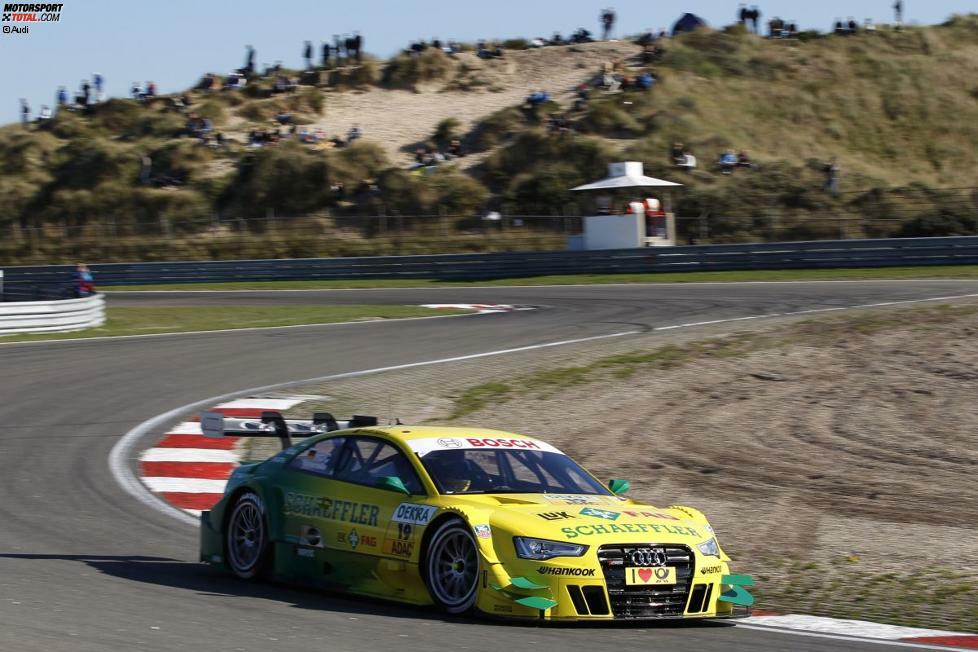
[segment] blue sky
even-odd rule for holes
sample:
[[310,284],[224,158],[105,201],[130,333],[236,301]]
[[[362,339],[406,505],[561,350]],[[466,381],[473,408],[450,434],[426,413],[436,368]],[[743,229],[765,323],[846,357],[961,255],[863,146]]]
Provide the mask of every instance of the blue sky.
[[[53,105],[57,87],[64,84],[71,93],[96,70],[105,76],[109,95],[125,95],[133,81],[155,81],[161,93],[190,87],[204,71],[225,72],[243,64],[245,43],[255,45],[258,65],[282,60],[285,65],[299,67],[303,42],[310,39],[316,44],[336,33],[363,32],[366,51],[386,57],[415,39],[436,37],[472,41],[482,38],[549,35],[556,30],[566,35],[582,25],[596,32],[599,12],[606,4],[601,0],[358,0],[351,2],[292,0],[286,3],[251,0],[137,0],[126,2],[103,0],[65,0],[60,23],[32,25],[29,35],[0,34],[0,123],[18,120],[18,98],[27,98],[36,114],[42,104]],[[618,13],[617,33],[631,33],[668,26],[685,11],[696,13],[715,26],[732,23],[740,2],[712,0],[609,0]],[[836,17],[871,18],[878,22],[892,20],[892,0],[825,0],[814,2],[752,0],[761,8],[763,21],[775,15],[797,22],[801,28],[826,29]],[[926,2],[905,1],[905,20],[926,24],[941,22],[951,15],[976,10],[975,0],[933,0]]]

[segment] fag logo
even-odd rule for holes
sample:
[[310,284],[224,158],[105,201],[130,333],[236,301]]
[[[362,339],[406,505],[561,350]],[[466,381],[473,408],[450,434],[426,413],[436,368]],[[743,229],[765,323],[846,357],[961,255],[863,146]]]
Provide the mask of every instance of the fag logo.
[[581,510],[580,514],[604,519],[613,521],[618,519],[620,513],[611,511],[588,507]]

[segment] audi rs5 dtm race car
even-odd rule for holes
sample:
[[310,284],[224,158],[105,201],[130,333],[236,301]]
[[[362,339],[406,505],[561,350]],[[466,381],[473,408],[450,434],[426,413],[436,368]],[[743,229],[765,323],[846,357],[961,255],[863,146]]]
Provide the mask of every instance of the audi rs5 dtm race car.
[[[419,605],[433,604],[452,614],[475,610],[493,616],[558,620],[711,618],[749,616],[752,597],[743,587],[752,585],[749,576],[730,574],[729,561],[703,513],[677,504],[663,509],[624,498],[629,483],[614,479],[606,487],[561,451],[539,439],[487,429],[403,426],[377,427],[375,417],[357,417],[340,424],[328,413],[309,421],[286,421],[276,412],[265,412],[260,421],[227,419],[216,413],[204,414],[201,425],[208,436],[280,436],[284,450],[265,461],[236,468],[219,503],[201,515],[201,560],[248,580],[266,575],[340,591]],[[298,433],[306,438],[293,446],[290,437]]]

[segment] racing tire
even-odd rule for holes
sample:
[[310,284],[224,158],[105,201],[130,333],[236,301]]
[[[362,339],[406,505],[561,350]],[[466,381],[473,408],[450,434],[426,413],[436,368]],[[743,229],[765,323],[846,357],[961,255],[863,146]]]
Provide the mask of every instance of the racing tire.
[[270,548],[267,522],[263,502],[257,494],[249,491],[240,495],[235,502],[228,520],[225,532],[225,557],[229,568],[237,577],[247,580],[255,579],[265,571],[268,565]]
[[477,599],[480,573],[480,558],[477,544],[471,530],[462,519],[453,518],[440,523],[429,541],[424,562],[424,579],[433,600],[439,608],[451,614],[462,614],[472,609]]

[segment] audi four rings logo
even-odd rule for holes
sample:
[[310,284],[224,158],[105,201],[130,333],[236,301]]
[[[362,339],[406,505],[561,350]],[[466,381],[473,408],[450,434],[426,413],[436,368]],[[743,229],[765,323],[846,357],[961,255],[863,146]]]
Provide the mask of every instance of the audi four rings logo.
[[666,552],[660,548],[644,549],[637,549],[631,552],[630,559],[634,566],[644,567],[657,566],[664,567],[667,562]]

